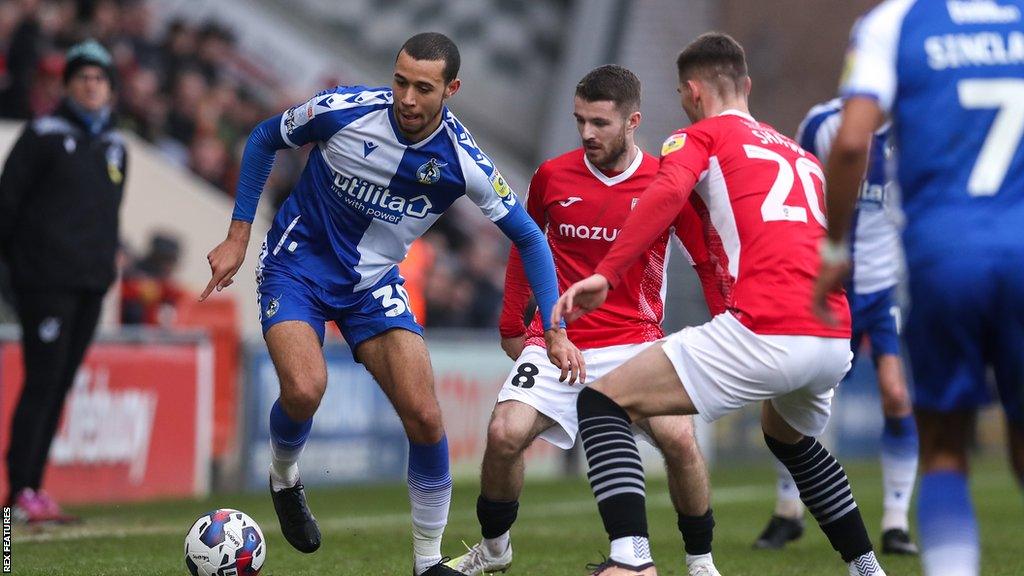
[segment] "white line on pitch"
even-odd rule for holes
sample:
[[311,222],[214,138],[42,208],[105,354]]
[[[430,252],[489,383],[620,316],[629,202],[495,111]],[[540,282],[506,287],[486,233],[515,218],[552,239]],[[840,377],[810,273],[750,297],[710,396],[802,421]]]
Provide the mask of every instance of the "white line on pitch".
[[[15,543],[71,541],[94,538],[122,538],[144,535],[185,535],[188,526],[164,523],[122,528],[87,525],[79,528],[73,527],[54,532],[45,532],[20,536],[15,533]],[[409,512],[376,514],[371,516],[361,516],[326,518],[319,522],[321,529],[327,531],[343,531],[390,527],[404,527],[410,523]],[[522,520],[529,521],[547,517],[564,517],[595,513],[594,500],[589,498],[532,504],[524,507]],[[762,498],[770,498],[771,490],[764,486],[738,486],[712,489],[713,505],[749,502]],[[666,491],[649,496],[648,507],[652,509],[663,509],[673,506]],[[449,520],[468,521],[477,517],[472,509],[451,513]]]

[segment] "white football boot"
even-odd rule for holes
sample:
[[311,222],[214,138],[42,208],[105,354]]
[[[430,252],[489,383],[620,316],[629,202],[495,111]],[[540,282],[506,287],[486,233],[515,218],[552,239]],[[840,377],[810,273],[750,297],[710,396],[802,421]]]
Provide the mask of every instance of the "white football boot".
[[467,553],[451,560],[446,565],[468,576],[479,576],[506,572],[511,566],[513,553],[510,540],[509,544],[503,553],[496,557],[492,557],[483,542],[478,543],[471,548],[467,546]]
[[688,565],[687,570],[687,576],[722,576],[716,568],[709,554],[708,557],[699,559]]

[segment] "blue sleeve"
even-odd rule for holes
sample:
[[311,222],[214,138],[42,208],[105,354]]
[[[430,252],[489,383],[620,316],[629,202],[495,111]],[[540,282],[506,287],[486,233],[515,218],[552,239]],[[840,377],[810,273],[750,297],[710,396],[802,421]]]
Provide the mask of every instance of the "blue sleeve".
[[551,251],[544,235],[520,204],[516,203],[509,209],[509,213],[495,222],[503,233],[511,239],[520,253],[524,269],[538,305],[545,330],[551,329],[551,314],[559,295],[556,272]]
[[251,222],[254,218],[263,188],[272,170],[277,150],[288,148],[288,144],[282,138],[280,129],[281,115],[277,115],[262,122],[250,134],[243,154],[236,192],[235,206],[231,219]]

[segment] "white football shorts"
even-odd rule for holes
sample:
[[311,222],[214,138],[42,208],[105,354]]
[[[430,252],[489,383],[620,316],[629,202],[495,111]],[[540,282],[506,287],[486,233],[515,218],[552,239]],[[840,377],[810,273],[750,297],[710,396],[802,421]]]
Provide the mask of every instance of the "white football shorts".
[[[578,419],[576,407],[577,396],[584,387],[578,384],[571,386],[559,380],[561,371],[550,362],[545,348],[538,346],[526,346],[500,391],[496,402],[515,400],[528,405],[555,421],[556,425],[539,434],[541,438],[562,449],[570,449],[574,444],[578,429]],[[648,342],[582,350],[582,354],[586,363],[587,383],[594,382],[654,343]],[[634,432],[641,438],[653,444],[646,434],[634,425]]]
[[703,420],[711,422],[748,404],[770,399],[777,412],[795,429],[806,436],[820,436],[828,422],[834,390],[850,368],[852,356],[849,339],[793,335],[759,335],[750,330],[728,311],[699,326],[686,328],[669,336],[661,345]]

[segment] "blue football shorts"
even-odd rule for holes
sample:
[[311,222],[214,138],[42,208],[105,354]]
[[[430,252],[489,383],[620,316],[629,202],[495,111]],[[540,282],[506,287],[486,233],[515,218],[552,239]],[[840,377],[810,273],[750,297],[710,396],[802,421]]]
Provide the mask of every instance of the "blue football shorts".
[[262,328],[264,335],[273,325],[286,321],[304,321],[313,328],[322,343],[324,339],[326,322],[333,321],[338,327],[349,346],[354,350],[364,341],[389,330],[398,328],[422,335],[423,329],[415,319],[404,284],[396,265],[372,287],[361,291],[344,294],[330,294],[312,282],[278,264],[269,264],[262,268],[257,293]]
[[941,412],[977,409],[999,398],[1010,421],[1024,426],[1024,287],[1024,248],[1015,248],[981,253],[950,254],[946,259],[915,265],[908,270],[911,305],[905,333],[913,371],[916,407]]
[[884,355],[900,355],[901,310],[895,299],[895,286],[878,291],[864,294],[849,293],[849,298],[852,320],[851,350],[856,357],[866,336],[869,342],[873,361]]

